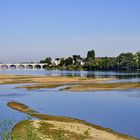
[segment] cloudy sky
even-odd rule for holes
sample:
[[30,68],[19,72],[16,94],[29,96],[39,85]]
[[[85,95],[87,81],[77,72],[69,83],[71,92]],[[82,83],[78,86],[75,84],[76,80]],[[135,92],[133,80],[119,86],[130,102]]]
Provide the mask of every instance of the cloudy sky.
[[81,54],[82,56],[86,56],[86,52],[91,49],[95,50],[97,56],[116,56],[122,52],[133,52],[140,51],[140,0],[0,0],[0,62],[9,62],[32,61],[37,61],[44,58],[49,56],[54,57],[65,57],[70,56],[73,54]]

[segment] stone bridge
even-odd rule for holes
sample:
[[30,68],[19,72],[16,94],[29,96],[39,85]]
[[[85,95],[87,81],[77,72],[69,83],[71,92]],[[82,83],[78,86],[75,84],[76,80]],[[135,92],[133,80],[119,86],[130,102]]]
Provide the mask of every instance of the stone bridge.
[[0,69],[43,69],[47,68],[48,65],[44,63],[32,63],[26,64],[22,64],[18,63],[20,64],[0,64]]

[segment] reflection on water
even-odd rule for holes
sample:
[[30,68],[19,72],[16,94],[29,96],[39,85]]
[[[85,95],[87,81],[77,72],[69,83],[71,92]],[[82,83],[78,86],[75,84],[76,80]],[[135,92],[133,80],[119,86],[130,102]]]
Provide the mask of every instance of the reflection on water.
[[[83,92],[79,92],[61,91],[57,90],[60,88],[48,89],[30,90],[20,89],[14,88],[18,85],[14,84],[15,85],[0,85],[0,118],[3,119],[7,118],[8,119],[21,120],[25,118],[24,114],[14,110],[10,109],[6,106],[7,102],[12,101],[17,101],[26,104],[32,108],[43,113],[54,115],[67,116],[81,119],[95,124],[105,126],[103,127],[111,128],[119,132],[135,136],[140,138],[140,123],[139,125],[140,119],[140,89],[121,90],[113,91],[105,91]],[[95,77],[110,76],[118,76],[123,75],[121,76],[127,75],[124,78],[128,76],[132,77],[129,79],[120,79],[127,81],[133,80],[139,81],[138,76],[136,79],[135,75],[139,75],[139,73],[123,73],[119,74],[114,72],[97,72],[75,71],[77,72],[71,71],[58,71],[28,70],[9,70],[5,71],[0,71],[0,73],[19,74],[47,75],[66,75],[73,76],[78,75],[85,77],[91,76]]]
[[[129,97],[140,98],[140,92],[139,94],[140,90],[140,89],[136,89],[134,90],[138,92],[134,92],[133,93],[134,89],[132,89],[126,92],[128,93],[124,94]],[[130,91],[132,92],[129,92]]]
[[16,69],[12,70],[8,69],[9,70],[0,70],[0,74],[14,74],[31,75],[41,75],[58,76],[73,76],[90,77],[106,77],[104,78],[109,77],[116,77],[120,79],[127,79],[136,78],[140,78],[140,71],[130,72],[117,72],[107,71],[109,72],[103,71],[68,71],[62,70],[64,71],[56,70],[44,70],[40,69],[42,70],[37,69],[39,70],[31,69]]

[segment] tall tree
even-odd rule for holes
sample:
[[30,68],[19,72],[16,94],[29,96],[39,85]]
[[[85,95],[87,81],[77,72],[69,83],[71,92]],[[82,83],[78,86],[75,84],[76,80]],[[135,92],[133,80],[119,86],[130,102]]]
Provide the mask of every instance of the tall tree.
[[65,59],[65,64],[66,66],[71,65],[73,64],[73,60],[72,57],[67,57],[69,58]]
[[88,50],[87,56],[87,60],[95,60],[95,51],[94,50],[90,50],[89,52]]

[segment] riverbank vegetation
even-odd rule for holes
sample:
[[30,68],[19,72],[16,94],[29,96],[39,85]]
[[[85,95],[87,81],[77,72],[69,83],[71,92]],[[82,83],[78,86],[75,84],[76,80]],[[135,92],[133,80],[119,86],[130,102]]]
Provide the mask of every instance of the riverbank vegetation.
[[79,55],[73,55],[72,57],[64,58],[59,58],[53,59],[50,57],[45,58],[45,59],[40,61],[40,63],[45,63],[48,65],[47,69],[52,69],[69,70],[91,70],[89,71],[95,70],[112,71],[119,71],[132,70],[136,70],[140,69],[140,52],[137,52],[134,54],[130,52],[126,53],[122,53],[116,57],[95,57],[95,51],[93,50],[89,51],[88,50],[86,58],[83,58]]

